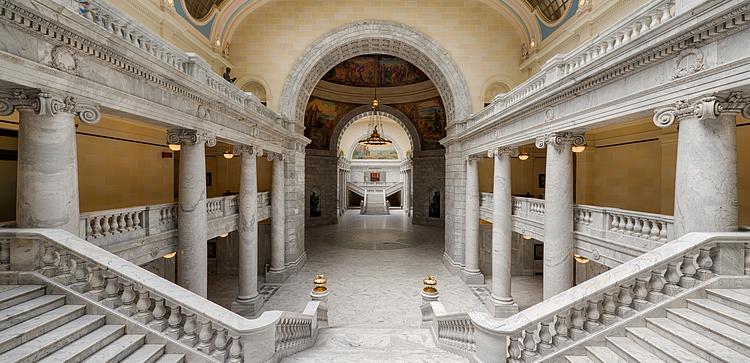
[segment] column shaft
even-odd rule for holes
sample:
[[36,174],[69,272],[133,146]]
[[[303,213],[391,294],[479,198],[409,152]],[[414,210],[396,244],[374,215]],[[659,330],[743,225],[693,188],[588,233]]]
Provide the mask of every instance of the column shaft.
[[[511,293],[512,217],[511,172],[510,154],[506,152],[498,152],[494,159],[493,202],[492,255],[492,295],[495,305],[513,305],[513,299]],[[517,312],[517,307],[508,313]]]
[[479,209],[478,170],[478,160],[474,158],[467,158],[466,186],[466,199],[465,222],[465,251],[464,267],[462,277],[467,283],[474,284],[480,284],[485,283],[479,269]]
[[543,282],[543,295],[545,299],[555,295],[573,286],[573,204],[573,159],[570,142],[564,141],[560,142],[548,142],[547,147],[545,201],[544,228],[544,259]]
[[16,221],[19,228],[60,228],[77,235],[81,235],[80,224],[76,134],[75,129],[74,114],[65,112],[39,115],[30,109],[19,109],[19,115]]
[[254,152],[242,152],[241,163],[239,215],[239,251],[240,255],[239,278],[240,282],[239,287],[239,295],[238,300],[252,300],[258,296],[257,270],[258,260],[258,241],[257,218],[257,173],[256,158]]
[[205,148],[205,142],[200,140],[196,142],[183,142],[181,147],[179,167],[178,255],[178,283],[185,288],[203,297],[207,297],[207,222],[206,199]]
[[285,180],[284,161],[279,157],[274,157],[273,161],[272,180],[272,230],[271,253],[271,270],[277,272],[283,270],[285,262],[285,198],[284,186]]

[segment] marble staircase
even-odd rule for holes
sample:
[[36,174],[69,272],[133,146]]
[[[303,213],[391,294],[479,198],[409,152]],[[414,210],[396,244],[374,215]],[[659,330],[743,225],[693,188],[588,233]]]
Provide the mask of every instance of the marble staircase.
[[0,362],[43,362],[47,363],[66,362],[134,362],[178,363],[186,361],[184,354],[169,354],[165,352],[166,344],[150,344],[144,334],[132,334],[126,325],[110,323],[107,315],[90,313],[85,304],[69,304],[65,295],[47,294],[43,285],[0,285]]
[[390,214],[387,206],[384,192],[382,190],[378,191],[367,191],[366,196],[364,200],[364,205],[361,211],[361,214],[366,215],[386,215]]
[[321,329],[316,343],[312,348],[285,358],[282,362],[288,363],[305,362],[360,362],[364,363],[373,362],[442,362],[448,363],[469,362],[466,358],[442,350],[436,346],[429,329],[413,328],[385,328],[374,325],[369,327],[341,327]]
[[573,347],[577,354],[563,354],[552,357],[549,361],[577,363],[618,362],[750,362],[750,289],[745,282],[743,287],[732,287],[720,286],[713,288],[707,288],[671,303],[665,309],[656,309],[600,337],[592,337],[592,342],[581,347]]

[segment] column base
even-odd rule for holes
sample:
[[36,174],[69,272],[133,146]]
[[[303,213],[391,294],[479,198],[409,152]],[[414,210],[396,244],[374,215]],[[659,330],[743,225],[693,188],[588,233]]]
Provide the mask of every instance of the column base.
[[444,252],[442,259],[442,261],[444,265],[450,272],[450,273],[455,275],[457,273],[461,270],[461,266],[452,259],[447,253],[448,252]]
[[496,318],[506,318],[511,316],[519,312],[519,309],[517,304],[511,300],[510,302],[499,301],[491,297],[485,301],[485,307],[489,310],[490,314]]
[[297,260],[287,265],[282,269],[277,270],[271,269],[265,273],[265,279],[266,283],[281,283],[285,281],[292,275],[298,272],[304,266],[307,256],[304,252]]
[[249,299],[242,299],[238,298],[231,303],[230,310],[246,318],[255,318],[260,312],[265,301],[259,294],[254,297]]
[[484,279],[484,275],[480,272],[468,271],[464,269],[459,272],[460,277],[466,284],[471,285],[482,285],[485,283]]

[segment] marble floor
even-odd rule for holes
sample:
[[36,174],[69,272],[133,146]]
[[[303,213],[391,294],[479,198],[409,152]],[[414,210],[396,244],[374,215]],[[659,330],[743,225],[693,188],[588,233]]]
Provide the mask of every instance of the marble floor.
[[[421,319],[419,307],[421,301],[419,294],[424,276],[432,274],[437,276],[440,300],[449,312],[486,311],[480,299],[489,292],[481,286],[466,286],[457,275],[452,275],[442,263],[441,259],[444,249],[444,229],[411,224],[410,219],[400,211],[395,211],[390,215],[361,215],[350,210],[338,224],[306,228],[306,247],[308,259],[301,271],[278,286],[264,306],[264,310],[302,311],[309,298],[313,277],[319,273],[327,275],[329,292],[329,323],[331,327],[419,327]],[[521,309],[541,301],[542,295],[541,277],[513,277],[513,293]],[[237,276],[211,276],[209,280],[209,299],[228,307],[237,294]]]

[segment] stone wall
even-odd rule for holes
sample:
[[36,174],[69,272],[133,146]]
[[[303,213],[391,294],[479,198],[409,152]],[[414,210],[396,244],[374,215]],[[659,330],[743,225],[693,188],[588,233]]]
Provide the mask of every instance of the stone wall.
[[[463,232],[465,221],[465,213],[464,209],[465,199],[465,166],[464,159],[460,153],[454,152],[448,152],[445,158],[445,231],[445,255],[450,259],[452,264],[461,264],[464,260],[464,249]],[[415,193],[417,190],[417,185],[415,181]],[[415,180],[419,174],[415,172]],[[415,204],[415,216],[416,214],[416,202]]]
[[[412,196],[413,210],[413,214],[412,223],[417,224],[440,226],[444,226],[447,205],[445,195],[445,159],[443,155],[437,155],[433,156],[417,156],[412,160],[413,176],[413,192]],[[430,205],[434,192],[438,192],[440,197],[440,218],[429,217],[429,211]]]
[[287,265],[293,264],[300,261],[305,253],[304,244],[304,233],[305,221],[303,213],[305,212],[305,155],[303,146],[288,151],[285,161],[285,202],[286,234],[285,261]]
[[[313,155],[307,152],[305,163],[306,178],[305,179],[305,216],[304,220],[307,225],[320,225],[333,224],[337,223],[337,175],[338,161],[335,156],[325,156]],[[320,197],[320,201],[321,217],[310,217],[310,196],[315,191]]]

